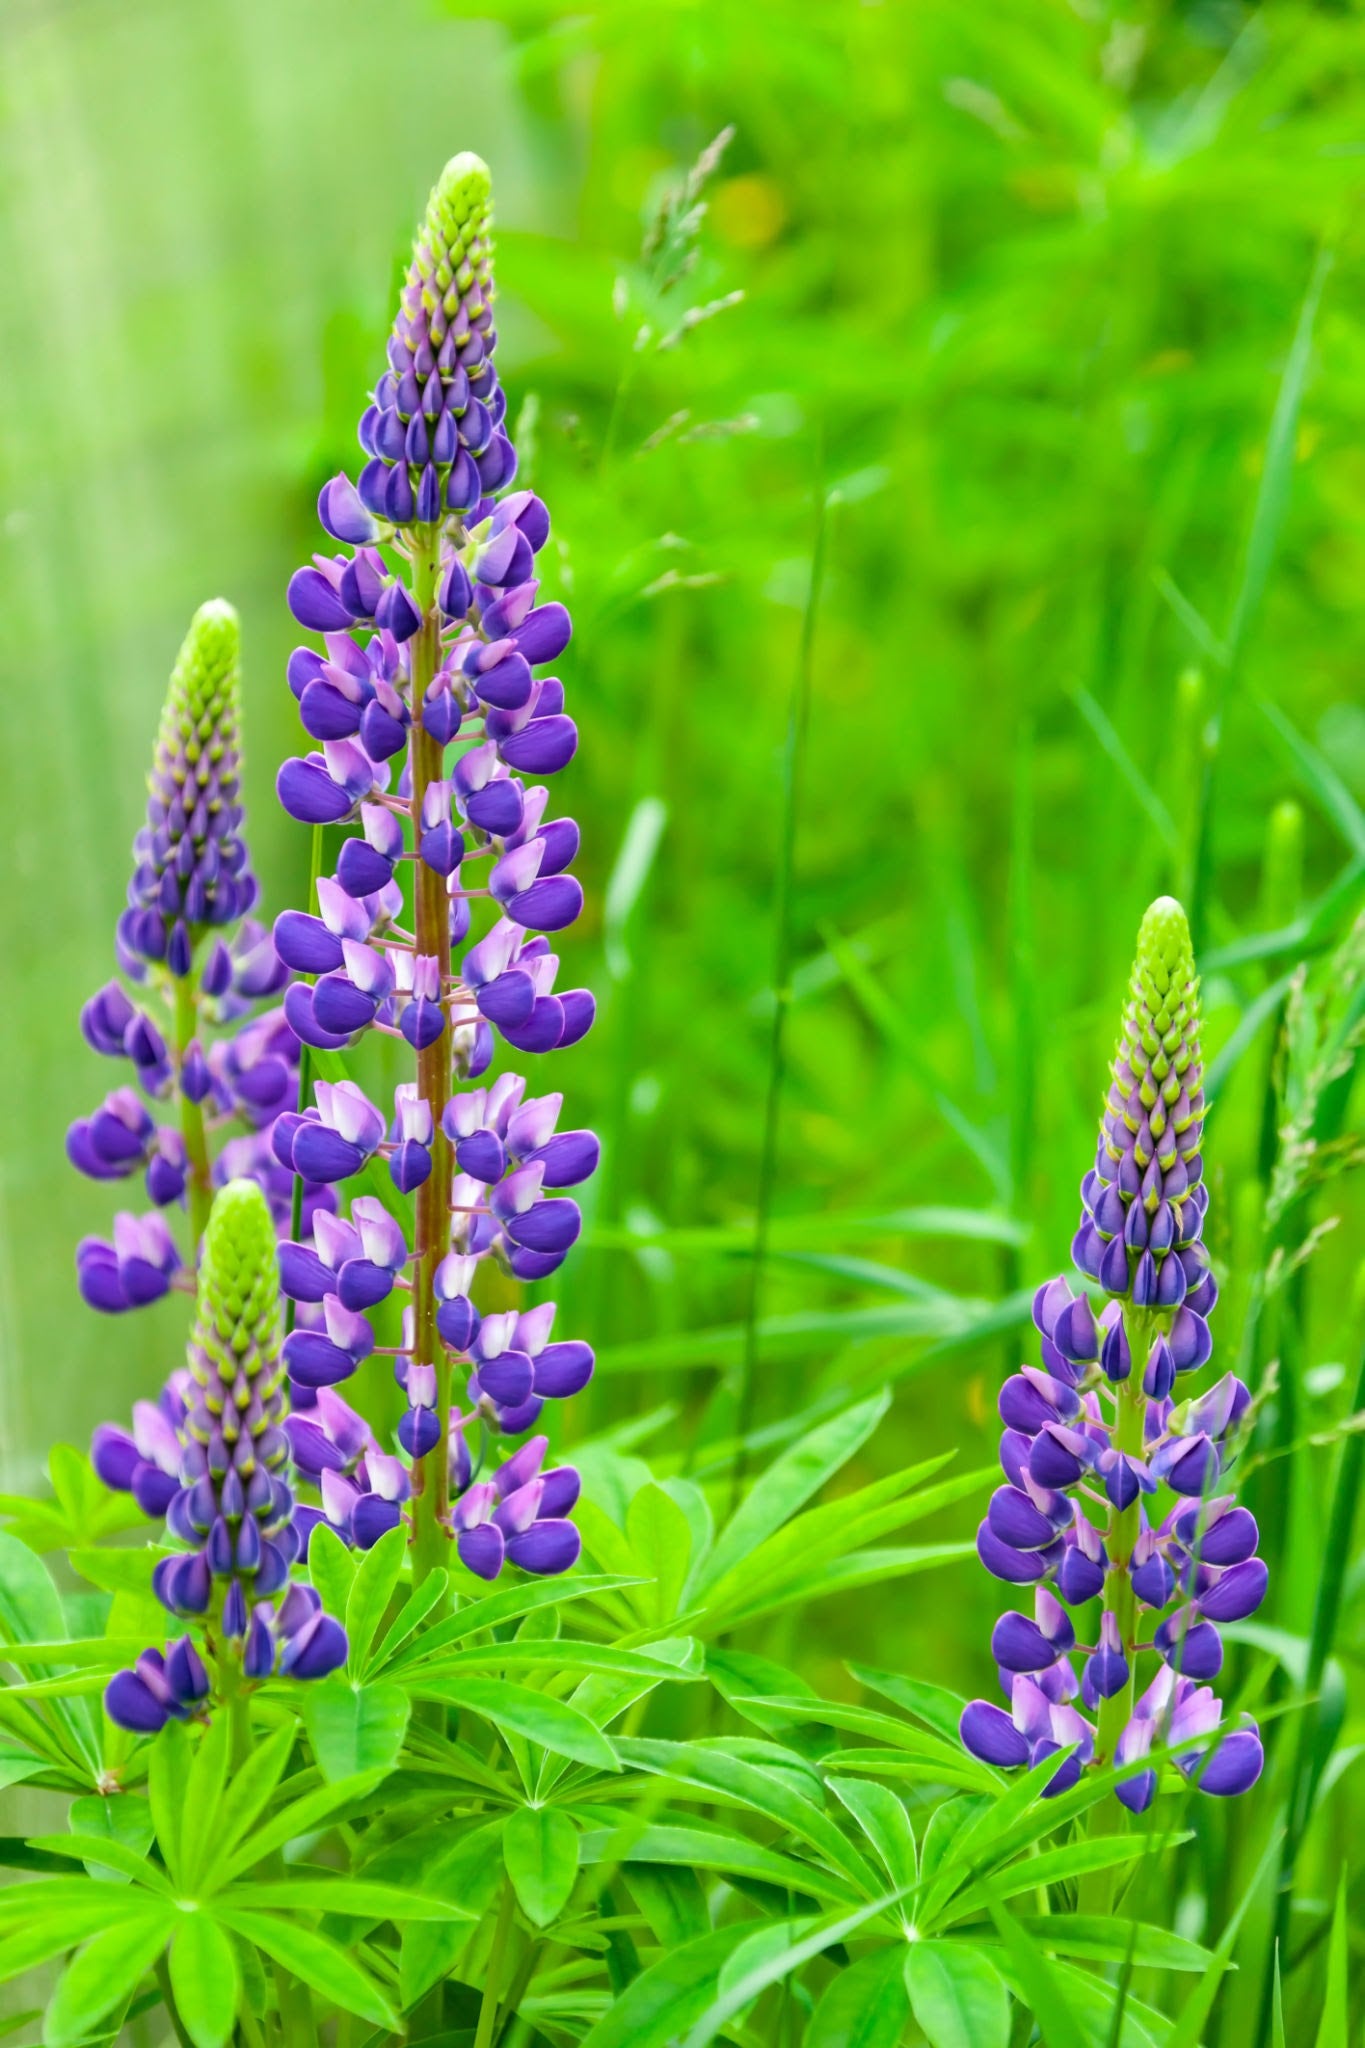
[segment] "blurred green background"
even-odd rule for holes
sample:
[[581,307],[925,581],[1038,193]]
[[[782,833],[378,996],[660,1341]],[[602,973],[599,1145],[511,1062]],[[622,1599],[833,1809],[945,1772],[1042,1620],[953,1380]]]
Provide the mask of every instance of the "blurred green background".
[[[1364,895],[1365,300],[1358,198],[1365,167],[1365,33],[1358,7],[1039,0],[541,6],[240,0],[6,0],[0,19],[0,652],[8,701],[0,1141],[0,1421],[7,1484],[32,1479],[54,1434],[80,1441],[175,1362],[184,1307],[101,1321],[76,1302],[73,1240],[107,1226],[111,1198],[66,1168],[62,1132],[116,1078],[79,1040],[78,1003],[105,977],[164,679],[191,610],[221,591],[244,615],[250,833],[270,912],[302,898],[308,845],[272,798],[277,760],[297,747],[284,582],[314,544],[317,486],[356,455],[353,424],[380,365],[395,275],[432,178],[458,147],[487,157],[497,191],[500,363],[529,476],[553,509],[550,583],[576,617],[564,672],[583,745],[556,796],[582,823],[589,911],[564,948],[569,980],[597,987],[600,1023],[553,1079],[607,1144],[583,1249],[558,1290],[564,1323],[600,1347],[599,1380],[566,1420],[567,1441],[661,1410],[646,1448],[700,1470],[742,1411],[767,1442],[798,1407],[891,1383],[897,1399],[857,1478],[953,1443],[973,1465],[993,1454],[995,1383],[1020,1354],[1020,1293],[1065,1264],[1137,920],[1160,888],[1192,896],[1222,1090],[1206,1139],[1224,1362],[1263,1373],[1276,1335],[1246,1321],[1263,1255],[1268,1085],[1286,972],[1342,938]],[[1306,1220],[1338,1219],[1298,1276],[1289,1493],[1298,1511],[1265,1621],[1301,1638],[1312,1604],[1334,1422],[1350,1407],[1361,1193],[1339,1179]],[[850,1651],[979,1689],[995,1592],[967,1563],[828,1603],[771,1650],[837,1690]],[[693,271],[667,292],[640,244],[660,197],[726,126]],[[1352,1566],[1342,1654],[1359,1660],[1361,1574]],[[970,1534],[973,1504],[926,1540]]]

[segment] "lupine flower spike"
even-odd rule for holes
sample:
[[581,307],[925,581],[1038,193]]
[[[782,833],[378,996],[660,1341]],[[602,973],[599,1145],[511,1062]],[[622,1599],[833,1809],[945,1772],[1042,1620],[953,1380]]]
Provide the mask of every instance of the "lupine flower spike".
[[[1200,1394],[1180,1398],[1180,1381],[1207,1365],[1213,1352],[1208,1320],[1218,1293],[1202,1240],[1207,1197],[1200,1148],[1204,1114],[1198,985],[1184,911],[1164,897],[1144,917],[1093,1167],[1085,1176],[1073,1260],[1103,1304],[1058,1277],[1038,1290],[1033,1307],[1043,1362],[1007,1380],[1000,1394],[1002,1485],[978,1533],[978,1551],[989,1572],[1015,1586],[1035,1586],[1033,1616],[1006,1612],[993,1631],[992,1648],[1009,1710],[978,1699],[962,1714],[961,1737],[972,1754],[1001,1769],[1038,1763],[1059,1750],[1069,1752],[1047,1786],[1056,1795],[1090,1766],[1132,1765],[1169,1746],[1181,1771],[1208,1794],[1240,1793],[1258,1779],[1264,1754],[1253,1722],[1226,1729],[1210,1681],[1222,1666],[1219,1624],[1242,1620],[1259,1606],[1268,1584],[1253,1516],[1218,1486],[1238,1447],[1249,1391],[1231,1372]],[[1159,1785],[1151,1766],[1125,1777],[1116,1794],[1133,1812],[1147,1808]],[[1068,1609],[1101,1602],[1092,1643],[1081,1644]],[[1139,1693],[1142,1660],[1156,1667]]]
[[[265,1197],[255,1182],[238,1179],[217,1195],[206,1231],[199,1280],[198,1309],[186,1370],[159,1408],[139,1417],[133,1438],[107,1426],[95,1434],[95,1466],[107,1483],[131,1490],[143,1505],[160,1504],[169,1536],[185,1547],[155,1567],[153,1590],[172,1614],[203,1624],[220,1697],[237,1695],[243,1680],[260,1681],[277,1671],[303,1679],[324,1676],[346,1660],[346,1634],[307,1588],[290,1584],[290,1568],[302,1547],[289,1477],[290,1443],[285,1429],[286,1387],[274,1224]],[[155,1732],[168,1719],[208,1711],[215,1689],[191,1637],[186,1634],[163,1657],[154,1648],[110,1682],[105,1706],[116,1723],[138,1732]]]
[[[332,1186],[380,1156],[416,1211],[413,1245],[372,1194],[353,1199],[346,1221],[323,1214],[281,1255],[285,1289],[302,1307],[285,1349],[297,1414],[332,1524],[362,1546],[405,1517],[413,1526],[419,1574],[441,1564],[452,1537],[469,1569],[493,1577],[506,1557],[529,1570],[562,1571],[578,1556],[572,1471],[541,1472],[544,1438],[486,1474],[465,1433],[520,1435],[536,1423],[545,1400],[577,1392],[594,1369],[588,1345],[550,1341],[554,1305],[482,1316],[472,1301],[479,1262],[492,1257],[516,1280],[541,1281],[558,1267],[580,1231],[580,1210],[566,1192],[593,1174],[599,1150],[591,1132],[557,1130],[562,1100],[506,1072],[482,1087],[499,1042],[530,1055],[573,1045],[591,1027],[595,1005],[586,990],[557,991],[558,961],[547,935],[573,923],[584,897],[570,870],[580,838],[572,819],[548,819],[546,777],[568,765],[578,743],[559,679],[535,673],[566,648],[571,624],[561,603],[537,603],[536,555],[549,535],[549,514],[533,492],[510,490],[517,468],[496,373],[489,173],[467,154],[446,165],[419,231],[380,379],[358,429],[366,460],[355,483],[339,474],[320,493],[319,519],[343,551],[319,555],[290,581],[290,608],[323,645],[295,650],[287,672],[315,750],[285,763],[276,786],[285,809],[300,822],[355,827],[318,889],[318,915],[286,912],[274,927],[278,953],[300,977],[285,997],[290,1025],[308,1045],[339,1049],[372,1028],[407,1043],[412,1075],[396,1089],[392,1118],[351,1082],[317,1083],[311,1105],[275,1123],[273,1145],[283,1166]],[[409,1401],[395,1451],[380,1448],[330,1393],[375,1349],[365,1312],[397,1287],[411,1290],[395,1371]],[[455,962],[483,901],[495,919]],[[452,1370],[465,1374],[468,1410],[451,1409]]]
[[[112,1313],[153,1301],[177,1284],[192,1292],[194,1255],[216,1186],[242,1173],[261,1181],[284,1223],[292,1186],[269,1145],[269,1128],[282,1107],[296,1107],[299,1044],[280,1007],[259,1011],[291,978],[268,933],[250,914],[259,896],[243,836],[237,615],[229,604],[214,599],[196,612],[172,674],[150,773],[147,817],[133,844],[134,867],[116,936],[117,964],[148,1000],[134,1001],[119,980],[109,982],[85,1005],[80,1023],[92,1050],[131,1061],[137,1085],[117,1086],[94,1114],[71,1125],[66,1146],[72,1163],[95,1180],[124,1181],[141,1171],[153,1213],[119,1213],[111,1240],[85,1239],[76,1253],[79,1289],[90,1306]],[[181,1244],[162,1212],[188,1210],[189,1244]],[[320,1187],[309,1190],[309,1207],[332,1200]],[[234,1129],[215,1157],[213,1132]],[[225,1026],[233,1033],[210,1041],[210,1028]]]

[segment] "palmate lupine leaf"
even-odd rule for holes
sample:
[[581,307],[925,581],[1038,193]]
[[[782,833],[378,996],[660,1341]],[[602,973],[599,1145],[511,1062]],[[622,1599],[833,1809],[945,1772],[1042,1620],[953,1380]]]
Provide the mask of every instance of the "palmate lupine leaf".
[[825,1860],[830,1868],[850,1880],[864,1897],[875,1896],[881,1888],[872,1867],[836,1823],[815,1801],[797,1790],[790,1774],[764,1767],[736,1753],[734,1743],[676,1743],[647,1738],[618,1738],[617,1747],[624,1762],[667,1777],[680,1794],[706,1804],[720,1800],[757,1812],[792,1834]]
[[[291,1727],[264,1743],[230,1780],[226,1771],[227,1722],[221,1717],[195,1744],[184,1724],[171,1722],[152,1746],[150,1810],[165,1866],[148,1858],[144,1840],[135,1846],[108,1833],[38,1836],[35,1848],[123,1878],[124,1884],[56,1878],[15,1890],[0,1900],[0,1975],[9,1976],[84,1942],[53,1993],[44,2039],[56,2045],[82,2040],[105,2014],[120,2008],[172,1938],[182,1938],[189,1918],[202,1924],[171,1969],[186,1979],[197,1970],[204,1983],[191,2034],[198,2048],[219,2048],[231,2031],[239,1984],[235,1965],[224,1967],[226,1932],[242,1938],[344,2009],[386,2025],[398,2021],[366,1970],[299,1915],[339,1916],[364,1922],[472,1921],[472,1911],[457,1899],[431,1897],[420,1884],[397,1887],[296,1863],[287,1879],[252,1880],[247,1872],[297,1836],[312,1832],[383,1779],[385,1771],[370,1772],[288,1803],[271,1821],[252,1827],[272,1797],[294,1737]],[[245,1853],[232,1839],[250,1832]]]
[[141,1526],[145,1518],[129,1496],[112,1492],[100,1482],[86,1454],[71,1445],[60,1443],[53,1446],[48,1456],[48,1474],[54,1491],[52,1500],[31,1500],[21,1495],[0,1494],[0,1515],[7,1523],[9,1532],[39,1554],[52,1553]]

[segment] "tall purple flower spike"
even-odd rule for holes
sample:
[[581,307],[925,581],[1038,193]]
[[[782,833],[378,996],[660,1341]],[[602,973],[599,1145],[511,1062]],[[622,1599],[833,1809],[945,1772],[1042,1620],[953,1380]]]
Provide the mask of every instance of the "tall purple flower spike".
[[[1040,1288],[1033,1303],[1042,1367],[1026,1366],[1000,1390],[1002,1485],[977,1535],[985,1568],[1012,1586],[1035,1586],[1033,1619],[1012,1611],[998,1621],[991,1644],[1010,1711],[978,1699],[962,1714],[961,1739],[980,1760],[1008,1770],[1068,1751],[1046,1788],[1054,1796],[1089,1766],[1134,1765],[1163,1748],[1202,1791],[1223,1795],[1244,1791],[1259,1777],[1264,1757],[1255,1724],[1223,1729],[1220,1703],[1206,1684],[1223,1663],[1219,1625],[1243,1619],[1259,1607],[1268,1584],[1253,1516],[1216,1488],[1236,1451],[1251,1396],[1230,1372],[1201,1394],[1176,1400],[1177,1381],[1207,1365],[1213,1351],[1207,1320],[1218,1295],[1201,1238],[1207,1199],[1199,1147],[1204,1115],[1198,986],[1186,919],[1178,902],[1162,897],[1144,917],[1094,1166],[1082,1183],[1083,1214],[1072,1252],[1078,1268],[1106,1297],[1099,1313],[1061,1277]],[[1153,1765],[1122,1780],[1116,1796],[1136,1813],[1157,1794],[1157,1769]],[[1079,1645],[1067,1609],[1101,1602],[1093,1643]],[[1140,1697],[1136,1694],[1140,1662],[1154,1655],[1161,1662]]]
[[[117,963],[141,992],[137,1001],[112,980],[85,1004],[80,1025],[93,1051],[130,1061],[136,1083],[115,1087],[93,1114],[72,1124],[67,1137],[68,1157],[89,1178],[122,1183],[141,1173],[153,1214],[119,1213],[112,1240],[85,1239],[77,1252],[78,1285],[88,1305],[117,1313],[156,1300],[176,1285],[192,1292],[194,1255],[216,1187],[241,1174],[261,1180],[282,1226],[288,1219],[292,1183],[281,1174],[271,1148],[251,1142],[297,1101],[299,1044],[282,1008],[260,1009],[291,980],[270,936],[250,914],[258,894],[243,835],[237,617],[231,606],[215,599],[195,613],[171,678],[150,774],[147,820],[134,841],[134,869],[116,937]],[[188,1210],[190,1244],[182,1251],[163,1214]],[[239,1134],[214,1157],[213,1131],[236,1124]],[[332,1199],[314,1187],[308,1207]]]
[[[107,1424],[96,1432],[91,1455],[105,1483],[131,1492],[148,1513],[164,1513],[168,1535],[185,1547],[156,1565],[152,1588],[173,1615],[201,1619],[214,1642],[221,1683],[225,1658],[247,1679],[260,1680],[278,1669],[301,1678],[326,1676],[347,1658],[346,1633],[306,1589],[290,1586],[290,1567],[302,1550],[289,1478],[290,1442],[284,1426],[286,1391],[274,1226],[265,1197],[255,1181],[232,1181],[215,1200],[204,1242],[196,1321],[185,1370],[166,1388],[159,1405],[139,1404],[131,1437]],[[154,1650],[112,1681],[105,1698],[110,1717],[136,1732],[152,1732],[168,1718],[206,1709],[211,1686],[192,1645],[176,1644],[163,1662]],[[182,1664],[194,1680],[188,1691],[175,1674]]]
[[[352,1082],[317,1083],[312,1104],[276,1119],[271,1140],[279,1164],[331,1188],[381,1160],[416,1212],[412,1247],[370,1194],[282,1248],[283,1285],[301,1307],[285,1351],[301,1425],[375,1348],[366,1313],[398,1286],[410,1292],[395,1370],[408,1399],[395,1454],[370,1447],[318,1467],[324,1511],[347,1538],[364,1546],[403,1518],[411,1524],[419,1577],[447,1561],[452,1537],[469,1568],[490,1575],[506,1558],[530,1571],[563,1570],[578,1557],[578,1537],[565,1517],[578,1483],[560,1472],[503,1480],[525,1452],[489,1472],[466,1452],[464,1430],[477,1419],[496,1435],[519,1435],[591,1377],[594,1356],[586,1343],[550,1341],[554,1306],[483,1316],[473,1303],[477,1269],[490,1258],[513,1280],[542,1281],[559,1267],[582,1228],[575,1190],[595,1171],[599,1148],[591,1132],[559,1129],[562,1100],[507,1072],[485,1082],[501,1046],[533,1056],[572,1046],[591,1028],[595,1004],[587,990],[561,990],[551,938],[577,919],[584,893],[569,870],[579,848],[576,823],[547,817],[547,778],[568,765],[578,744],[560,680],[539,672],[565,650],[572,627],[561,603],[537,603],[536,557],[549,535],[549,514],[533,492],[512,490],[516,464],[494,361],[490,177],[480,159],[464,154],[445,166],[418,234],[381,376],[358,430],[366,461],[355,483],[339,474],[320,493],[319,518],[340,549],[297,571],[288,589],[293,616],[322,641],[292,654],[287,675],[313,749],[281,767],[276,790],[297,821],[346,829],[333,873],[319,880],[316,914],[287,911],[274,926],[277,952],[298,977],[284,1003],[290,1028],[311,1047],[340,1050],[373,1030],[406,1044],[411,1065],[388,1116]],[[455,1371],[466,1377],[468,1412],[451,1407]]]

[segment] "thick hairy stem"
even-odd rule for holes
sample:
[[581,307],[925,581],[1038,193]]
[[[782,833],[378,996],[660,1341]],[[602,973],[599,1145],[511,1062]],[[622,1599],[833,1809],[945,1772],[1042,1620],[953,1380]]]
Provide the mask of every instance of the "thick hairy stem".
[[[195,1254],[207,1224],[213,1198],[212,1174],[202,1107],[180,1091],[181,1125],[188,1166],[187,1189],[190,1222]],[[174,1050],[177,1081],[189,1046],[198,1035],[199,1023],[198,1001],[192,977],[175,978],[174,1017]]]
[[[448,1022],[440,1037],[417,1055],[418,1094],[429,1106],[433,1122],[432,1173],[417,1192],[413,1293],[415,1360],[436,1367],[439,1440],[414,1470],[414,1571],[418,1582],[447,1563],[449,1488],[447,1436],[450,1406],[450,1366],[436,1327],[435,1272],[448,1247],[452,1151],[441,1124],[450,1091],[451,1047]],[[419,527],[414,532],[412,589],[423,622],[412,642],[411,809],[414,849],[421,839],[423,801],[428,785],[442,776],[443,750],[421,725],[422,704],[440,660],[440,620],[437,598],[439,528]],[[443,877],[417,858],[414,863],[413,908],[417,954],[435,956],[443,976],[450,970],[449,902]]]

